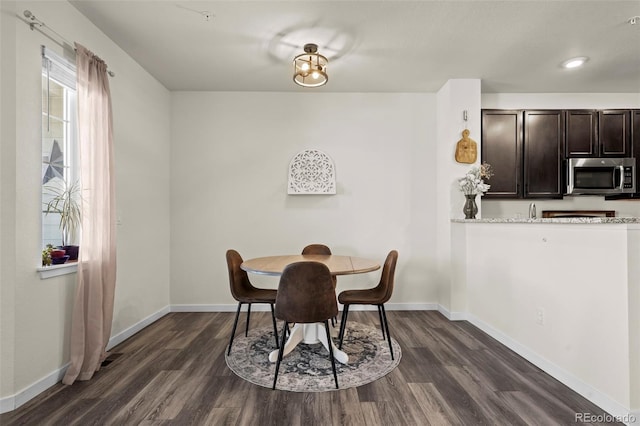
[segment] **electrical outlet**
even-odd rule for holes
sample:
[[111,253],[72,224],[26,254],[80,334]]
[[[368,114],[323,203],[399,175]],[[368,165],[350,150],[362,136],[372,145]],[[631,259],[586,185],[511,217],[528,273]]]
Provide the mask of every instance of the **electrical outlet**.
[[536,323],[539,325],[544,325],[545,317],[545,313],[544,308],[537,308],[536,311]]

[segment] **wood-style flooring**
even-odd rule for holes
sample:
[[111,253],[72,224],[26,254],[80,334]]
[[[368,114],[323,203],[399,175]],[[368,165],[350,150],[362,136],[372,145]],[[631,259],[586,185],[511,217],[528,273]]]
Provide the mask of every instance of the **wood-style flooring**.
[[[233,321],[234,313],[170,313],[112,350],[111,363],[104,366],[89,382],[78,382],[71,386],[56,385],[18,409],[0,416],[1,425],[430,425],[576,425],[576,413],[605,414],[602,410],[528,362],[467,322],[450,322],[436,311],[390,311],[388,317],[391,332],[402,348],[402,359],[398,367],[382,379],[361,387],[322,393],[295,393],[259,387],[235,376],[226,366],[224,355]],[[378,326],[378,314],[374,311],[355,311],[348,319]],[[264,311],[251,314],[251,327],[272,325],[270,315]],[[244,333],[244,312],[238,327],[238,334]]]

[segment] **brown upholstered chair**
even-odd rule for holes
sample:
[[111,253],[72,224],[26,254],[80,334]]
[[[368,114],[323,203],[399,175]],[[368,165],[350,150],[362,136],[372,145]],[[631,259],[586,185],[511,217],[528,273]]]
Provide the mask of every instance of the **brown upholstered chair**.
[[343,305],[343,310],[339,338],[339,348],[342,348],[349,307],[356,304],[361,305],[377,305],[383,337],[387,338],[392,359],[394,359],[393,349],[391,344],[391,340],[384,304],[389,300],[392,295],[394,286],[394,277],[398,254],[397,250],[392,250],[387,256],[383,267],[379,283],[375,288],[360,290],[349,290],[341,292],[338,297],[338,301]]
[[235,250],[229,249],[226,254],[230,286],[231,292],[234,299],[238,301],[238,305],[233,327],[229,343],[227,355],[230,354],[234,337],[242,304],[248,304],[246,321],[245,336],[247,336],[249,327],[251,305],[255,303],[266,303],[270,304],[276,345],[278,348],[278,335],[274,312],[274,306],[276,299],[277,291],[272,289],[263,289],[254,287],[251,283],[246,272],[240,268],[243,261],[241,255]]
[[304,261],[290,264],[285,267],[280,279],[275,306],[275,316],[284,321],[281,344],[280,344],[273,385],[273,389],[275,389],[285,344],[285,331],[290,323],[298,323],[303,324],[324,322],[336,388],[338,388],[338,383],[332,342],[329,330],[328,319],[337,315],[338,311],[333,281],[328,267],[320,262]]
[[[303,248],[301,255],[331,255],[332,253],[329,247],[323,244],[310,244]],[[337,319],[332,317],[331,320],[331,326],[335,326]],[[334,275],[332,278],[334,282],[334,288],[337,284],[337,277]]]
[[301,255],[331,255],[332,253],[329,247],[325,245],[321,244],[310,244],[303,248]]

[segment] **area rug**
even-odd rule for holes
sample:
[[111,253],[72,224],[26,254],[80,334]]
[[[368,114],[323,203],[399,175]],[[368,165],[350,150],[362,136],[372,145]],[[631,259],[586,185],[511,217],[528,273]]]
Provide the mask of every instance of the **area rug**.
[[[394,361],[390,355],[387,340],[383,340],[381,329],[356,322],[348,322],[342,349],[350,357],[347,364],[336,363],[336,367],[340,389],[360,386],[374,381],[388,374],[399,364],[402,355],[400,345],[392,338]],[[329,356],[322,344],[300,344],[282,359],[276,389],[300,392],[318,392],[336,390]],[[235,337],[232,347],[231,355],[225,355],[227,365],[236,375],[254,384],[271,388],[275,372],[275,364],[268,360],[269,353],[275,349],[273,330],[270,326],[250,330],[248,337],[241,335]],[[332,330],[333,341],[337,344],[337,327]]]

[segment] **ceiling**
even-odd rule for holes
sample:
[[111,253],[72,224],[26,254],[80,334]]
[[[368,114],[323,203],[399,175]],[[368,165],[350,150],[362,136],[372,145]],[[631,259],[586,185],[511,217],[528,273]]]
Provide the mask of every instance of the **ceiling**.
[[[81,0],[70,2],[168,89],[204,91],[437,92],[447,80],[459,78],[482,79],[482,93],[640,93],[640,17],[636,25],[630,25],[629,19],[640,14],[640,1],[586,0],[483,1],[479,0],[295,1],[122,1]],[[327,86],[313,89],[297,87],[292,80],[292,58],[303,51],[305,43],[316,43],[329,61]],[[578,56],[591,58],[582,69],[565,70],[559,66],[564,60]]]

